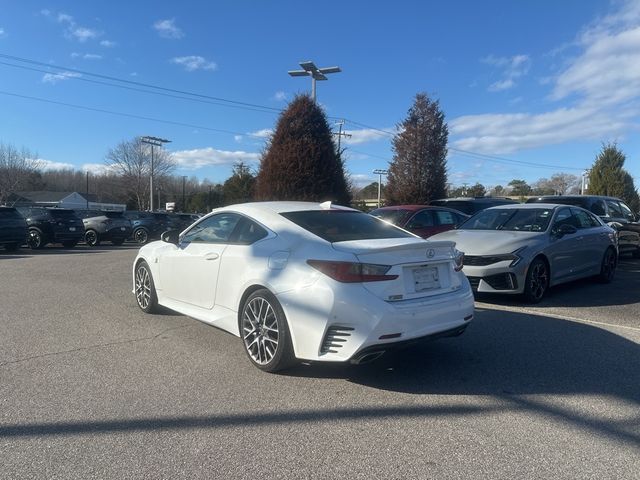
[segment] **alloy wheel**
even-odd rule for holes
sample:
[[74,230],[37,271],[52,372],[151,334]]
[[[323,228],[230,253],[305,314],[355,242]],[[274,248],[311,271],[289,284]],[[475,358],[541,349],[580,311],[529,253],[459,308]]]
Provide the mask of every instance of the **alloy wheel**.
[[529,292],[532,299],[539,300],[543,297],[548,285],[548,275],[546,265],[540,261],[534,263],[531,267],[529,288]]
[[141,229],[136,230],[134,233],[134,237],[137,243],[140,244],[146,244],[148,240],[148,235],[146,231],[147,230]]
[[242,318],[242,331],[243,341],[246,349],[251,358],[259,365],[265,365],[272,361],[276,353],[280,336],[278,319],[273,307],[266,299],[258,296],[250,300],[244,307]]
[[136,298],[139,305],[143,310],[148,309],[151,301],[151,277],[147,268],[142,264],[136,271],[135,284]]

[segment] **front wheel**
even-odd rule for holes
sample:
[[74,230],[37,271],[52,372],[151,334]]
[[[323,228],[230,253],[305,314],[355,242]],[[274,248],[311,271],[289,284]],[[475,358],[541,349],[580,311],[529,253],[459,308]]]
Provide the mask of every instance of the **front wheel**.
[[134,239],[138,244],[143,245],[147,243],[149,238],[148,231],[143,228],[139,228],[134,231],[133,236]]
[[240,333],[245,351],[251,362],[259,369],[269,372],[275,372],[291,366],[295,361],[288,325],[281,305],[272,293],[265,289],[261,289],[252,293],[246,300],[241,310],[239,321]]
[[95,230],[87,230],[85,233],[85,243],[89,246],[97,246],[100,244],[100,240],[98,234]]
[[35,250],[37,249],[41,249],[44,247],[45,243],[42,233],[35,229],[29,230],[28,244],[30,248]]
[[158,308],[157,296],[149,265],[144,260],[137,265],[135,276],[135,293],[138,306],[146,313],[154,313]]
[[599,274],[597,278],[602,283],[609,283],[614,279],[615,272],[617,265],[617,257],[616,253],[613,248],[608,248],[603,257],[601,265],[601,269]]
[[545,261],[540,258],[536,258],[531,262],[527,273],[523,295],[526,301],[530,303],[539,303],[545,295],[549,285],[549,270]]

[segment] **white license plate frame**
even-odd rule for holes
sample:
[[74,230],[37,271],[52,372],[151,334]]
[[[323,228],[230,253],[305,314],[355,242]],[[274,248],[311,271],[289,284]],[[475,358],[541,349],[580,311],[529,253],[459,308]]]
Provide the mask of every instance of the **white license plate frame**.
[[413,268],[412,272],[414,283],[415,292],[422,292],[436,290],[441,288],[439,270],[437,266],[422,266],[424,267]]

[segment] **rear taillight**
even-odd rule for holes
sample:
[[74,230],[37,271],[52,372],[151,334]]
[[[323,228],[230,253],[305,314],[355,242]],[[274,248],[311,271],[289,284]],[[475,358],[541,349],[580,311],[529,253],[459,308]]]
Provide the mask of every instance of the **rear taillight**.
[[464,265],[464,253],[456,249],[454,249],[454,271],[458,272],[462,270]]
[[308,264],[317,270],[337,281],[345,283],[352,283],[382,281],[392,280],[398,278],[398,275],[386,275],[392,266],[372,264],[368,264],[353,262],[326,261],[322,260],[307,260]]

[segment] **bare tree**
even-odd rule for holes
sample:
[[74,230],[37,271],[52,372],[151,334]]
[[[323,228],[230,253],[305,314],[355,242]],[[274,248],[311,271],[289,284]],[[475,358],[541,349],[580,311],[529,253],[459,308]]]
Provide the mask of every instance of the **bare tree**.
[[19,150],[13,146],[8,144],[0,143],[0,203],[5,203],[9,195],[12,192],[21,190],[28,183],[30,176],[34,175],[41,166],[42,162],[37,159],[37,154],[33,153],[25,148]]
[[[108,151],[105,162],[115,173],[121,177],[123,185],[128,195],[135,203],[138,209],[143,210],[149,209],[149,182],[151,171],[151,146],[141,142],[139,137],[128,141],[124,141]],[[158,179],[158,186],[161,179],[170,175],[175,168],[175,163],[170,153],[160,148],[154,148],[153,169],[154,178]]]

